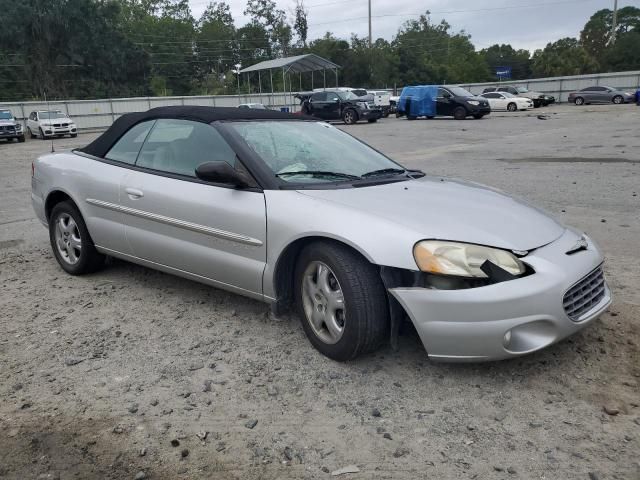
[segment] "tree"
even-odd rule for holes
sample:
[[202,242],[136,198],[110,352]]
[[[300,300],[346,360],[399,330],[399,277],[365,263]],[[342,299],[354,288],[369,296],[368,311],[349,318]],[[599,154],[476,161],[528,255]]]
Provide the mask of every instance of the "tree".
[[545,77],[586,74],[597,71],[598,67],[597,63],[576,38],[567,37],[549,44],[542,50],[538,50],[533,54],[532,63],[532,69],[533,77]]
[[634,30],[620,36],[613,46],[609,47],[602,56],[601,65],[608,71],[640,70],[640,30]]
[[295,20],[293,28],[298,36],[299,42],[303,48],[307,46],[308,23],[307,20],[308,12],[304,6],[303,0],[296,0],[295,15]]
[[[606,49],[611,44],[611,35],[613,23],[613,12],[607,8],[594,13],[584,27],[580,36],[581,43],[590,55],[598,59],[604,54]],[[640,8],[628,6],[618,10],[617,21],[616,36],[619,37],[631,31],[640,29]]]
[[497,67],[511,67],[512,77],[515,80],[531,78],[531,67],[530,52],[524,49],[516,50],[509,44],[504,44],[500,45],[496,44],[484,49],[479,53],[483,56],[492,73],[490,80],[496,79],[493,73]]
[[286,15],[283,10],[278,9],[274,0],[249,0],[245,9],[244,14],[250,16],[253,23],[261,25],[266,30],[270,44],[270,50],[277,56],[286,56],[290,50],[292,37],[292,28],[286,21]]
[[224,2],[211,2],[205,10],[199,21],[199,28],[196,38],[196,49],[199,69],[202,70],[204,93],[219,89],[224,90],[224,81],[225,75],[239,59],[239,53],[237,45],[236,30],[229,5]]

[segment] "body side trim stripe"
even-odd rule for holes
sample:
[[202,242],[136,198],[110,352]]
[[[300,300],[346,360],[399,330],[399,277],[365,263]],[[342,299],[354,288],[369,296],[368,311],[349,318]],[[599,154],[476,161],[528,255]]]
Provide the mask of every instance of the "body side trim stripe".
[[85,199],[89,204],[115,211],[142,218],[200,233],[253,246],[263,246],[263,241],[244,235],[217,229],[210,227],[181,220],[153,213],[135,209],[112,203],[90,198]]

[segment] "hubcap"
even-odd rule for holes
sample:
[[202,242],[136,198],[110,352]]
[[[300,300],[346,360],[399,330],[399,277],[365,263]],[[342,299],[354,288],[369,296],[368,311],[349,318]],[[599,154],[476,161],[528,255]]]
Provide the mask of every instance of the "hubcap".
[[76,223],[70,215],[63,213],[57,219],[55,223],[55,236],[56,246],[61,258],[68,264],[73,265],[79,261],[82,248],[82,244],[78,228]]
[[345,120],[347,123],[351,123],[353,119],[352,116],[353,115],[349,112],[345,114]]
[[302,279],[302,295],[303,307],[307,321],[315,334],[323,343],[332,344],[337,343],[343,335],[345,324],[345,313],[344,296],[340,285],[333,271],[325,263],[314,261],[307,266]]

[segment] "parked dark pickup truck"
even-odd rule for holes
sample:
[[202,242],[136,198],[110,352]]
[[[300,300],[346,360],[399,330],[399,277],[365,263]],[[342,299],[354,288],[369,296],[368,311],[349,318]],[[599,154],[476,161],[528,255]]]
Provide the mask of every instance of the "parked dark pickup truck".
[[346,124],[353,124],[361,120],[366,120],[371,123],[375,122],[384,115],[381,108],[371,107],[369,103],[359,98],[351,92],[331,91],[323,91],[321,92],[311,92],[299,93],[294,96],[300,100],[303,114],[326,120],[342,120]]

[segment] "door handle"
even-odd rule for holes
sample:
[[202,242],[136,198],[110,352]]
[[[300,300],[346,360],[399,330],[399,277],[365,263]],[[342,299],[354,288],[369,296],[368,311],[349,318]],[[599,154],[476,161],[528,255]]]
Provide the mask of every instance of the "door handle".
[[126,190],[125,191],[129,196],[129,197],[133,199],[137,199],[142,197],[145,195],[144,194],[141,190],[133,188],[128,187],[124,189]]

